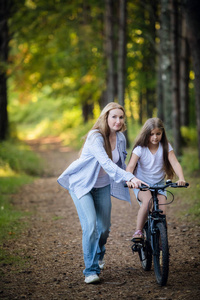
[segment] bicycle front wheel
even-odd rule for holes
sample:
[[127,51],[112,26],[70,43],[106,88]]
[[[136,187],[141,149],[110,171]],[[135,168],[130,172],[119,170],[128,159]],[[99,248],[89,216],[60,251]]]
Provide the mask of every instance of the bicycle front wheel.
[[153,252],[154,270],[158,284],[162,286],[166,285],[168,277],[169,267],[169,252],[168,243],[167,230],[164,224],[162,223],[157,223],[156,226],[156,232],[153,237],[153,247],[154,251]]

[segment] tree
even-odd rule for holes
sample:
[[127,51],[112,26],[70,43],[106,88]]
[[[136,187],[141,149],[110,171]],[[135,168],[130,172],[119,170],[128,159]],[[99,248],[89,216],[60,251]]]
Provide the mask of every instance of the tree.
[[115,90],[114,86],[115,80],[114,81],[115,75],[114,54],[114,38],[113,27],[113,23],[114,5],[112,0],[106,0],[105,3],[105,29],[106,37],[105,35],[106,43],[106,48],[107,70],[107,103],[113,101],[114,101],[115,95]]
[[173,126],[174,146],[174,150],[177,156],[181,155],[181,143],[180,122],[180,99],[179,78],[179,24],[179,8],[177,0],[171,0],[171,53],[172,75],[172,120]]
[[160,28],[159,35],[160,39],[159,52],[159,74],[158,80],[159,78],[158,85],[158,116],[164,121],[166,129],[169,131],[172,129],[172,120],[171,115],[172,111],[171,90],[171,63],[170,52],[171,54],[170,47],[170,17],[169,4],[169,0],[161,0],[160,23]]
[[191,54],[192,56],[193,66],[195,74],[195,88],[196,110],[197,130],[198,136],[198,147],[199,167],[200,165],[200,83],[199,85],[200,79],[200,29],[199,31],[200,25],[200,1],[198,0],[184,0],[184,10],[186,18],[186,21],[188,29],[188,38]]
[[118,92],[118,101],[120,105],[124,106],[125,86],[125,76],[126,72],[125,68],[126,54],[126,0],[119,0],[119,27],[118,34],[119,32],[118,45],[118,82],[117,80],[118,86],[117,90]]
[[187,32],[185,15],[183,14],[183,10],[181,6],[181,34],[180,39],[181,37],[180,46],[180,118],[181,126],[189,126],[189,96],[189,80],[190,62],[189,43],[188,45]]
[[7,102],[7,77],[6,70],[7,72],[8,54],[8,43],[9,39],[8,28],[8,21],[9,15],[10,1],[5,0],[1,0],[0,3],[0,140],[5,140],[7,136],[8,132],[8,123]]

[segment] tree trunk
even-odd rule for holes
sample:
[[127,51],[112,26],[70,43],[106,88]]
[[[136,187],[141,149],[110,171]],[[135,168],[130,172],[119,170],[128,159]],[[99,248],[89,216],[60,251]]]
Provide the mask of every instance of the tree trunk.
[[143,95],[141,91],[139,94],[139,100],[138,98],[139,102],[138,100],[139,104],[139,124],[141,124],[142,126],[143,122]]
[[159,118],[164,121],[164,105],[163,92],[162,75],[161,57],[161,51],[159,51],[158,58],[158,71],[157,88],[157,107],[158,111],[157,114],[158,118]]
[[84,122],[85,123],[87,123],[89,119],[89,117],[92,117],[93,115],[93,108],[94,108],[93,104],[94,103],[90,104],[87,102],[83,103],[82,104],[82,114]]
[[185,9],[186,21],[188,28],[188,36],[189,44],[193,62],[193,66],[195,74],[195,89],[196,111],[197,127],[198,135],[198,148],[199,168],[200,166],[200,83],[200,32],[199,27],[200,29],[200,1],[198,0],[185,0]]
[[[119,19],[118,40],[118,50],[117,71],[117,86],[118,102],[120,105],[124,106],[125,86],[125,73],[126,48],[126,4],[127,0],[119,0]],[[127,143],[127,148],[130,145],[128,137],[128,127],[125,133],[125,135]]]
[[113,11],[114,7],[113,2],[112,0],[105,0],[105,11],[106,9],[105,16],[105,22],[106,44],[106,48],[107,68],[107,103],[114,101],[115,90],[114,87],[114,78],[115,74],[114,67],[114,44],[113,25]]
[[180,57],[180,106],[180,110],[181,126],[188,126],[189,124],[189,47],[187,37],[186,22],[184,14],[182,14],[181,27],[181,47],[180,52],[181,50]]
[[7,25],[8,17],[8,1],[6,0],[1,0],[0,3],[0,56],[0,140],[5,140],[7,136],[8,132],[8,122],[7,103],[7,83],[6,66],[8,58],[8,23]]
[[163,122],[164,120],[166,130],[171,131],[172,127],[172,120],[171,116],[172,112],[171,89],[171,69],[170,48],[170,19],[169,4],[169,0],[161,0],[161,14],[160,43],[160,49],[161,77],[162,82],[163,100],[163,104],[162,106],[163,110],[162,114],[164,117]]
[[178,46],[179,40],[179,31],[178,33],[179,26],[178,9],[178,5],[177,0],[171,0],[171,50],[172,72],[172,105],[173,109],[172,114],[173,127],[174,147],[174,151],[178,157],[181,153],[181,144],[180,123],[180,100],[179,79],[179,50]]
[[120,105],[124,106],[125,83],[125,69],[126,49],[126,0],[119,0],[119,29],[118,48],[118,90],[117,88],[118,94],[118,101]]

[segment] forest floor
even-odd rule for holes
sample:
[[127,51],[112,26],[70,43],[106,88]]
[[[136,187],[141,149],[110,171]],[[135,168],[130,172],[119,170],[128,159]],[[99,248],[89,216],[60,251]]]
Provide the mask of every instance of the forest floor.
[[60,146],[59,140],[42,140],[32,141],[31,145],[47,162],[44,175],[33,183],[24,186],[19,193],[12,196],[13,204],[21,210],[31,213],[26,217],[28,224],[19,237],[6,241],[2,248],[12,255],[20,257],[19,263],[8,264],[4,263],[1,267],[0,299],[46,299],[50,300],[87,299],[140,299],[195,300],[200,298],[200,229],[198,225],[188,222],[187,215],[181,221],[177,215],[181,208],[181,200],[177,196],[172,206],[168,206],[168,232],[170,248],[170,269],[167,285],[163,287],[157,285],[153,269],[146,273],[141,267],[138,255],[132,253],[130,240],[135,228],[138,205],[132,193],[132,205],[114,198],[112,200],[112,221],[111,232],[107,243],[105,259],[106,263],[105,268],[100,275],[101,282],[97,284],[88,284],[84,283],[83,271],[84,267],[82,252],[81,229],[76,210],[67,190],[60,187],[56,180],[62,172],[77,156],[76,152]]

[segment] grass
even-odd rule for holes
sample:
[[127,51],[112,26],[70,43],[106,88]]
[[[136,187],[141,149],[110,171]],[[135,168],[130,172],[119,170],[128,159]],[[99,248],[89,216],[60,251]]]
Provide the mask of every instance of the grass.
[[181,165],[183,169],[185,180],[189,183],[189,187],[187,189],[183,188],[177,189],[171,189],[171,191],[175,196],[175,202],[171,205],[177,206],[176,200],[178,204],[179,209],[177,213],[177,217],[179,217],[182,221],[186,221],[193,222],[196,224],[200,225],[200,203],[199,199],[200,189],[200,174],[199,169],[197,148],[191,147],[186,147],[183,152],[183,155],[180,160]]
[[[25,261],[24,259],[22,260],[20,256],[16,253],[11,254],[7,251],[4,249],[0,248],[0,265],[5,265],[3,266],[7,265],[11,266],[12,265],[24,266]],[[3,278],[4,274],[3,270],[4,269],[0,270],[0,277],[2,276]]]
[[[32,152],[28,146],[21,142],[14,140],[9,140],[0,144],[0,245],[2,246],[5,241],[18,236],[23,228],[27,225],[25,221],[26,213],[21,211],[15,207],[12,203],[12,194],[17,193],[22,185],[27,184],[31,182],[38,176],[42,174],[43,164],[41,160],[36,154]],[[17,260],[19,259],[14,256],[10,255],[0,246],[0,264],[11,263],[16,259]]]

